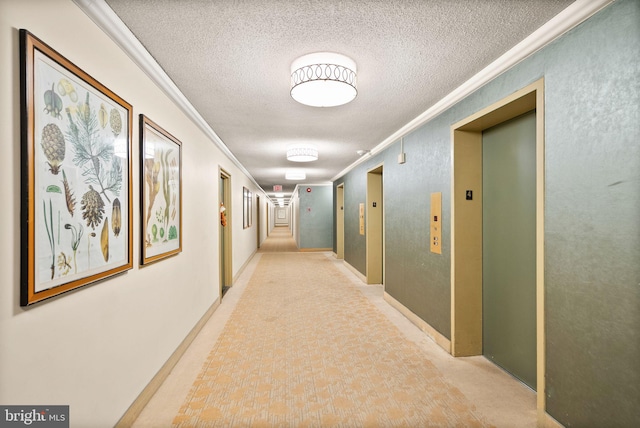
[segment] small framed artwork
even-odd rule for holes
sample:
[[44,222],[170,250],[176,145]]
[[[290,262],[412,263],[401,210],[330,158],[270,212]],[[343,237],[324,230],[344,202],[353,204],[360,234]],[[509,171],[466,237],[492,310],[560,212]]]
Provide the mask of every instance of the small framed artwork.
[[252,193],[245,187],[243,187],[243,226],[245,229],[251,227],[252,223],[252,215],[251,217],[252,209]]
[[27,306],[132,269],[132,201],[131,166],[132,106],[28,31],[20,29],[21,130],[21,306]]
[[146,116],[140,114],[140,125],[141,199],[141,264],[146,265],[182,252],[182,189],[181,142]]

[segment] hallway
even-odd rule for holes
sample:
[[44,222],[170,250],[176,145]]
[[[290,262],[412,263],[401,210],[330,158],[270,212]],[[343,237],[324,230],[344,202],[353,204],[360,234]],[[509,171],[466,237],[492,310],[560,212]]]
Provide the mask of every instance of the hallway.
[[299,251],[293,238],[292,233],[290,228],[286,226],[277,226],[272,229],[268,238],[262,244],[258,252],[297,252]]
[[250,426],[254,427],[299,426],[415,426],[428,427],[463,426],[534,427],[536,423],[535,394],[482,357],[453,358],[382,299],[382,286],[364,285],[330,253],[289,253],[264,251],[277,242],[287,249],[294,241],[279,228],[252,260],[188,350],[136,421],[135,427],[181,426]]

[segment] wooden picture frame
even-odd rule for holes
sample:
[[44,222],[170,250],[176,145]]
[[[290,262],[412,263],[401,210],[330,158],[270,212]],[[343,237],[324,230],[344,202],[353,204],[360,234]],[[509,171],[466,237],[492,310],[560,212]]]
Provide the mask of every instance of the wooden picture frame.
[[20,50],[21,133],[21,306],[30,305],[124,272],[132,268],[132,205],[131,166],[132,106],[28,31],[21,28],[19,32]]
[[140,158],[141,180],[140,192],[141,196],[141,264],[146,265],[180,253],[182,249],[182,146],[180,141],[146,116],[141,113],[140,117]]

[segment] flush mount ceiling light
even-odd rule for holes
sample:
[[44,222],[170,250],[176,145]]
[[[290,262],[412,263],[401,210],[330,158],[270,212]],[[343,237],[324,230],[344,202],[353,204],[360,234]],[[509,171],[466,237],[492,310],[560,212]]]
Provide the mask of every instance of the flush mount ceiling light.
[[290,180],[303,180],[306,178],[306,174],[304,172],[300,171],[287,171],[285,174],[285,179]]
[[288,147],[287,152],[287,160],[297,162],[307,162],[314,161],[318,159],[318,151],[316,147],[312,145],[306,144],[297,144]]
[[345,104],[353,100],[357,94],[356,79],[357,75],[356,64],[352,59],[340,54],[328,52],[318,52],[302,56],[291,64],[291,95],[293,99],[303,104],[316,107],[331,107]]

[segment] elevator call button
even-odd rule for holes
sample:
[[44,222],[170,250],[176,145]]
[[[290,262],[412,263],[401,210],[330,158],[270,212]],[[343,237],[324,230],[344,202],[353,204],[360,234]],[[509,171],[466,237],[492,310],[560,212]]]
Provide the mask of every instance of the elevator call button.
[[438,254],[442,254],[441,245],[441,216],[442,196],[441,192],[431,193],[431,207],[430,242],[430,248],[431,252]]

